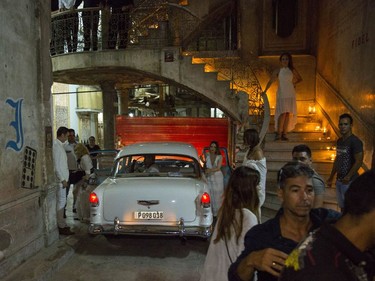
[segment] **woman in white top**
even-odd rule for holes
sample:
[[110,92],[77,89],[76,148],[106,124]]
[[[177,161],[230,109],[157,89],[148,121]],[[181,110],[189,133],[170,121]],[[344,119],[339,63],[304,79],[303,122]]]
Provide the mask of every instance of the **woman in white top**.
[[224,190],[224,178],[223,174],[221,170],[222,162],[222,156],[220,152],[219,145],[217,141],[212,141],[210,145],[209,152],[206,156],[205,163],[205,168],[206,166],[205,172],[208,181],[208,185],[210,192],[211,199],[213,212],[214,217],[216,217],[222,202],[222,197]]
[[242,166],[248,166],[252,167],[252,165],[256,165],[260,173],[260,182],[258,192],[260,203],[260,208],[264,204],[266,193],[266,180],[267,170],[266,159],[264,155],[263,151],[261,147],[259,135],[257,130],[253,129],[247,129],[244,133],[243,137],[243,141],[246,146],[248,146],[248,149],[245,155]]
[[295,85],[303,80],[300,75],[294,67],[291,54],[287,53],[282,53],[279,59],[281,64],[281,67],[275,70],[266,86],[264,93],[265,94],[273,82],[278,78],[279,84],[276,96],[275,125],[276,133],[275,140],[288,140],[287,136],[287,132],[293,130],[297,121],[297,115],[296,98]]
[[224,199],[220,209],[217,223],[214,230],[206,257],[203,271],[201,276],[200,281],[227,281],[227,273],[230,265],[234,262],[244,249],[244,238],[248,230],[259,222],[258,212],[259,208],[259,199],[257,193],[257,188],[260,176],[255,165],[251,168],[242,166],[234,170],[230,178],[224,193]]
[[92,172],[93,166],[93,164],[91,158],[89,154],[89,151],[85,145],[81,143],[79,143],[75,146],[74,150],[77,158],[77,161],[79,164],[80,169],[84,171],[85,173],[84,179],[88,179]]

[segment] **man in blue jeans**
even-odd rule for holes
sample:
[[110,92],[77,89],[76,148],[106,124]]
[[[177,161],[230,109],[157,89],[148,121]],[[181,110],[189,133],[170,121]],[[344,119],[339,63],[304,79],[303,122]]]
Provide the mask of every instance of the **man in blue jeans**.
[[362,164],[363,160],[363,143],[359,138],[352,133],[353,119],[350,114],[346,113],[339,116],[339,129],[342,136],[337,141],[336,156],[330,176],[327,182],[327,186],[331,187],[335,174],[337,174],[336,181],[336,189],[337,199],[339,206],[342,210],[344,202],[344,196],[351,182],[358,177],[358,171]]

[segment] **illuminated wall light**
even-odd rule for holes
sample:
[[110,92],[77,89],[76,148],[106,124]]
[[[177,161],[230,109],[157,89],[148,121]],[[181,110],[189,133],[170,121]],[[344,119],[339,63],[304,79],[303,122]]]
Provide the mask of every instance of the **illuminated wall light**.
[[336,155],[335,154],[331,154],[330,160],[333,161],[335,160]]

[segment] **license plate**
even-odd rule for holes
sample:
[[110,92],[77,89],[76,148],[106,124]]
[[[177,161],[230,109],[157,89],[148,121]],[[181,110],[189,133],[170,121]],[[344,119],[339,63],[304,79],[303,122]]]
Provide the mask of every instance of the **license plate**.
[[163,211],[135,211],[134,214],[134,219],[141,220],[159,220],[163,219]]

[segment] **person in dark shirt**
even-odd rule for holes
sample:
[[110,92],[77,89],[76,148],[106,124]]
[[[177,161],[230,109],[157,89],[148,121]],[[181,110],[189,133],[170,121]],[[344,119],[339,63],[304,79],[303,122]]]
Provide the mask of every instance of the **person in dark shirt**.
[[316,209],[312,209],[312,205],[314,201],[314,190],[312,184],[313,170],[308,166],[302,163],[296,162],[290,162],[283,166],[278,173],[278,195],[282,202],[282,207],[274,218],[264,223],[255,226],[249,230],[245,237],[245,249],[229,269],[228,274],[228,280],[252,280],[256,271],[258,281],[273,280],[277,280],[283,267],[288,254],[306,237],[309,232],[321,226],[324,221],[331,219],[337,219],[341,214],[332,210],[320,208]]
[[96,141],[95,137],[94,136],[90,136],[88,142],[89,143],[85,146],[88,148],[89,152],[91,152],[96,151],[101,149],[100,146],[95,143]]
[[118,40],[119,41],[118,45],[118,49],[122,49],[126,48],[128,39],[128,31],[130,27],[131,23],[130,18],[130,12],[134,5],[133,0],[108,0],[107,2],[109,7],[111,8],[111,15],[109,25],[109,34],[108,49],[115,49]]
[[310,234],[289,256],[286,261],[286,265],[281,275],[280,281],[313,281],[317,280],[332,281],[338,280],[343,281],[367,280],[372,281],[375,276],[375,262],[374,258],[375,242],[375,171],[371,170],[363,174],[351,183],[345,195],[343,216],[334,224],[325,224],[319,229]]
[[97,168],[97,158],[96,160],[97,154],[95,153],[91,153],[91,152],[100,150],[101,149],[100,146],[95,143],[96,140],[94,136],[90,136],[88,142],[88,144],[86,146],[90,153],[90,156],[92,160],[93,166],[95,168]]
[[[98,49],[98,34],[99,14],[99,10],[91,10],[89,11],[82,11],[82,15],[84,34],[84,50],[89,51],[92,43],[92,50],[95,51]],[[106,1],[102,0],[84,0],[84,8],[95,8],[104,7]]]
[[363,152],[363,143],[359,138],[352,133],[353,119],[350,114],[345,113],[339,116],[339,129],[342,136],[337,141],[336,156],[330,176],[327,182],[327,186],[331,187],[335,174],[337,174],[336,181],[336,194],[338,203],[341,209],[343,208],[344,195],[350,184],[358,175],[358,171],[362,164],[364,155]]

